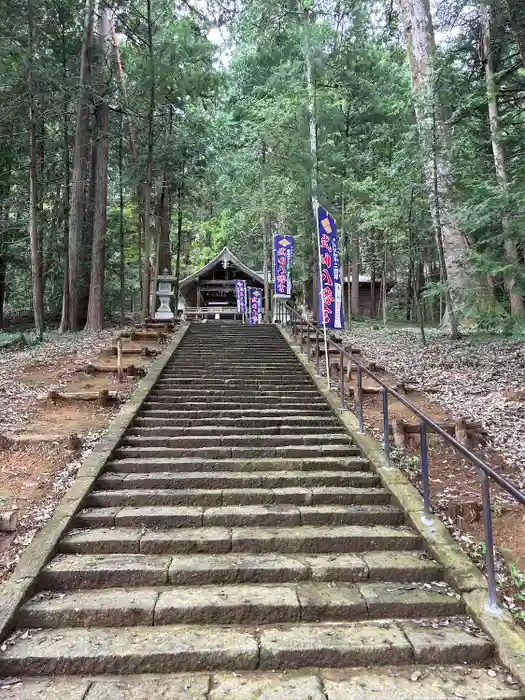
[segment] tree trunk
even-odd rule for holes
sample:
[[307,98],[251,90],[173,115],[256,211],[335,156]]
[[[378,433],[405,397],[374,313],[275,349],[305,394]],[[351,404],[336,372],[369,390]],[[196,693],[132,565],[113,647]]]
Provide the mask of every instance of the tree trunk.
[[119,171],[119,270],[120,292],[120,322],[123,327],[125,321],[125,246],[124,223],[124,198],[123,175],[123,120],[121,111],[120,115],[119,134],[118,165]]
[[162,224],[159,216],[155,223],[155,240],[153,264],[153,275],[150,286],[150,304],[151,316],[154,317],[156,309],[157,299],[156,290],[157,292],[160,257],[160,247],[162,228]]
[[387,295],[387,276],[388,254],[388,243],[387,234],[384,230],[383,237],[384,250],[382,270],[381,287],[381,299],[383,323],[386,327],[388,318]]
[[[0,250],[0,331],[4,325],[4,306],[5,302],[6,280],[6,259],[4,253]],[[0,239],[0,246],[2,245],[2,241]]]
[[266,174],[266,144],[263,139],[261,146],[261,169],[262,173],[261,184],[261,217],[262,243],[264,290],[264,323],[269,323],[270,300],[269,297],[268,268],[269,232],[266,201],[266,190],[265,186]]
[[174,311],[176,317],[178,314],[179,292],[180,272],[181,252],[183,221],[182,202],[183,192],[183,181],[182,179],[178,186],[177,209],[177,233],[175,277],[176,279],[174,297]]
[[410,259],[408,272],[407,277],[407,283],[406,292],[407,296],[406,301],[406,310],[405,308],[407,322],[411,322],[414,303],[414,292],[412,275],[413,265],[413,261]]
[[[71,327],[70,309],[69,260],[69,213],[70,179],[69,136],[69,117],[68,113],[69,99],[65,91],[62,106],[62,129],[63,151],[62,156],[64,184],[63,189],[63,243],[64,247],[63,260],[63,288],[62,315],[59,329],[61,333],[67,332]],[[65,27],[65,22],[60,8],[59,13],[59,19],[61,27],[62,71],[62,76],[65,85],[67,78],[67,57]]]
[[160,275],[166,273],[172,275],[172,270],[170,236],[171,202],[169,187],[168,174],[165,170],[162,177],[162,189],[160,199],[159,213],[160,233],[160,237],[158,255],[158,267]]
[[81,285],[78,284],[82,276],[81,268],[85,205],[86,183],[89,165],[89,117],[88,86],[90,81],[92,37],[93,28],[94,0],[86,0],[83,43],[82,48],[79,86],[80,92],[77,115],[70,195],[69,222],[69,244],[68,248],[69,264],[69,291],[70,311],[69,316],[71,330],[76,330],[79,326]]
[[150,214],[153,180],[153,134],[156,84],[153,39],[153,30],[151,10],[151,0],[147,0],[147,23],[150,93],[148,113],[148,140],[146,181],[144,189],[144,245],[142,307],[141,319],[144,323],[150,312],[150,265],[151,245]]
[[[487,0],[481,0],[480,7],[483,32],[483,47],[490,130],[496,177],[504,198],[507,194],[508,183],[505,159],[505,154],[502,139],[498,100],[498,88],[495,77],[497,68],[494,64],[491,37],[491,11]],[[505,275],[505,287],[509,297],[512,316],[522,315],[524,311],[523,297],[521,293],[513,291],[516,284],[515,277],[512,270]],[[508,221],[506,214],[502,220],[505,254],[511,266],[515,267],[519,262],[517,247],[515,242],[510,236]]]
[[28,87],[30,130],[30,191],[29,214],[29,224],[31,259],[32,285],[33,312],[36,335],[41,339],[43,335],[44,325],[43,292],[41,261],[41,251],[39,247],[41,240],[40,220],[38,168],[38,152],[37,133],[38,123],[33,80],[34,42],[34,27],[33,8],[31,0],[28,4],[29,59],[28,72]]
[[465,309],[469,290],[470,267],[468,241],[457,225],[453,204],[450,184],[451,170],[451,139],[450,128],[442,107],[436,85],[435,59],[436,48],[429,0],[400,0],[406,37],[408,58],[411,70],[416,117],[425,166],[425,176],[430,207],[437,244],[439,235],[442,241],[443,257],[450,292],[448,312],[450,316]]
[[420,332],[423,346],[427,345],[426,341],[424,311],[421,301],[421,280],[422,264],[416,264],[414,269],[413,267],[411,271],[413,278],[414,297],[416,316],[419,323]]
[[506,4],[509,15],[511,27],[516,37],[521,57],[524,66],[525,68],[525,0],[506,0]]
[[139,282],[139,289],[140,307],[142,310],[143,286],[143,277],[144,273],[142,261],[142,256],[144,236],[144,230],[143,223],[144,225],[143,210],[141,210],[142,202],[142,188],[139,183],[137,190],[137,266],[137,270]]
[[41,281],[42,307],[45,291],[45,287],[46,281],[45,277],[46,273],[45,248],[46,212],[44,208],[44,191],[45,169],[45,128],[44,119],[41,113],[37,115],[37,187],[36,198],[38,209],[38,244],[39,266]]
[[82,327],[86,324],[89,300],[89,289],[91,273],[91,264],[93,237],[94,202],[95,198],[95,178],[97,150],[92,142],[93,138],[95,138],[94,125],[89,130],[88,136],[90,145],[87,168],[86,183],[86,188],[87,196],[84,197],[84,207],[81,246],[81,256],[80,273],[77,285],[78,290],[77,317],[77,324],[78,328]]
[[0,330],[4,324],[4,311],[6,292],[7,262],[8,248],[8,242],[7,238],[9,226],[9,203],[10,185],[12,165],[10,149],[6,143],[1,155],[2,159],[2,166],[4,181],[0,183]]
[[347,248],[347,259],[346,263],[347,277],[347,309],[349,325],[351,323],[352,315],[352,304],[351,302],[352,298],[352,294],[351,290],[352,286],[351,282],[352,280],[351,250],[349,245]]
[[370,318],[377,318],[377,301],[376,278],[376,271],[375,260],[372,260],[371,267],[371,275],[370,273],[371,281],[371,311]]
[[360,301],[359,278],[359,270],[360,272],[359,259],[360,249],[359,234],[355,226],[352,232],[352,249],[351,280],[351,306],[352,316],[355,318],[360,316]]
[[[86,329],[94,331],[102,329],[104,324],[104,287],[107,211],[107,190],[109,138],[108,134],[109,124],[109,107],[107,99],[107,95],[103,95],[95,109],[95,140],[94,145],[95,153],[93,231],[90,284],[89,289],[89,299]],[[111,19],[110,10],[101,2],[97,42],[98,46],[98,88],[99,94],[103,94],[106,74],[105,66],[108,58],[108,42]]]
[[316,91],[311,42],[311,28],[315,21],[315,16],[313,8],[304,10],[305,30],[306,38],[305,55],[307,86],[310,144],[311,157],[310,172],[312,213],[314,222],[312,243],[313,261],[313,283],[312,287],[313,295],[313,319],[322,322],[320,294],[321,290],[319,254],[318,209],[318,147],[317,124]]

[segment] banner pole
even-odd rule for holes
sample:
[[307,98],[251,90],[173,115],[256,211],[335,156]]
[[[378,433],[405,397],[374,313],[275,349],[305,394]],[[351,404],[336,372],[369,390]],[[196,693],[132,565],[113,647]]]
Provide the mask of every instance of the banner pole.
[[326,322],[324,312],[324,304],[322,278],[321,251],[320,240],[319,211],[319,203],[317,198],[313,199],[315,212],[317,236],[318,260],[319,282],[319,297],[318,302],[322,318],[323,324],[324,346],[328,389],[330,389],[330,372],[328,352],[327,335]]
[[271,278],[272,280],[272,297],[273,301],[272,306],[272,323],[275,323],[276,318],[275,307],[274,309],[275,303],[275,295],[276,291],[275,289],[276,285],[275,264],[275,236],[273,236],[271,240],[272,248]]

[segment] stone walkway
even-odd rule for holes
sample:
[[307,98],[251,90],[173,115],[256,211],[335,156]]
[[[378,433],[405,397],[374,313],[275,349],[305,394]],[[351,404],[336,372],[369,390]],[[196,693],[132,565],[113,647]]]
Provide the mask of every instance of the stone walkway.
[[253,699],[336,700],[378,698],[424,700],[461,697],[477,700],[512,700],[525,696],[492,661],[493,645],[464,614],[463,600],[444,583],[441,567],[429,558],[418,535],[405,524],[405,515],[394,503],[280,333],[272,326],[247,327],[233,324],[192,325],[118,446],[51,561],[38,576],[38,591],[20,608],[16,630],[0,652],[0,674],[11,678],[7,697],[19,700],[106,700]]

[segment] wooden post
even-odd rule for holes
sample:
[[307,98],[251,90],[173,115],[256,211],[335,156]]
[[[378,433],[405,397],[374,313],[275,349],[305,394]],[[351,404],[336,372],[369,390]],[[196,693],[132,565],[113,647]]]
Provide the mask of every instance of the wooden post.
[[122,362],[122,339],[119,337],[117,341],[117,363],[118,379],[119,383],[123,381]]
[[472,445],[472,441],[469,436],[468,426],[466,421],[462,418],[460,421],[456,422],[454,430],[456,440],[462,444],[469,449],[470,449]]
[[402,418],[396,418],[392,423],[393,441],[395,446],[399,448],[403,448],[406,443],[406,439],[404,421]]

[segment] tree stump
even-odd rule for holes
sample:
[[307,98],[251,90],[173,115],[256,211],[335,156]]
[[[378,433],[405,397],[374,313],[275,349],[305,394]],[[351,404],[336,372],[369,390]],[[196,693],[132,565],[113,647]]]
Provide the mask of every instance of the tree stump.
[[71,433],[68,437],[68,441],[67,448],[77,453],[81,452],[83,443],[81,437],[76,433]]
[[9,533],[15,532],[18,526],[19,520],[18,509],[10,509],[12,510],[5,511],[0,514],[0,532]]
[[0,450],[7,450],[11,448],[13,444],[13,440],[10,438],[4,435],[0,434]]
[[97,401],[97,405],[101,406],[102,407],[106,407],[109,403],[109,391],[106,389],[102,390],[98,393]]
[[141,349],[140,353],[142,357],[154,357],[158,355],[159,354],[159,350],[155,348],[151,348],[145,347]]

